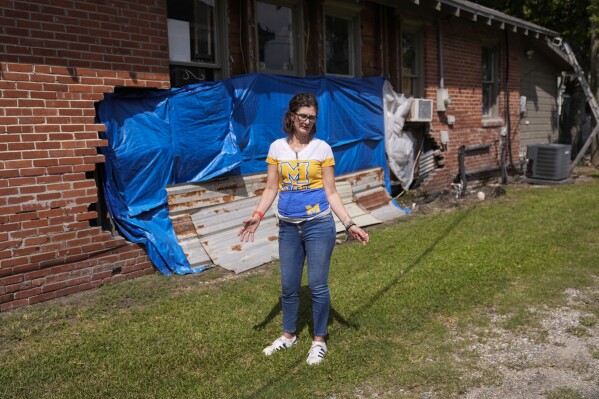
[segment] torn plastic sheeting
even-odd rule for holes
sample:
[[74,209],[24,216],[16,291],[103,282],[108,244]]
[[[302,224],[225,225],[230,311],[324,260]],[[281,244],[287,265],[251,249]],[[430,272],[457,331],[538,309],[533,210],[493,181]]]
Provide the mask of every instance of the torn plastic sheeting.
[[105,192],[110,211],[117,224],[129,240],[144,244],[152,261],[161,272],[182,274],[194,272],[177,241],[168,213],[165,186],[173,184],[204,181],[217,176],[266,172],[265,158],[271,142],[285,135],[281,129],[282,119],[290,98],[299,91],[313,92],[319,100],[319,115],[316,136],[330,143],[336,158],[336,174],[342,174],[372,167],[383,167],[388,188],[389,183],[384,145],[383,78],[339,78],[325,77],[301,78],[271,75],[255,74],[237,77],[217,82],[208,82],[170,90],[106,95],[98,108],[98,119],[108,127],[103,135],[110,144],[100,149],[106,158]]
[[410,106],[412,102],[412,98],[407,98],[402,94],[396,93],[389,82],[385,82],[384,91],[386,144],[385,146],[388,159],[389,168],[398,179],[403,187],[407,189],[411,184],[413,180],[414,170],[416,159],[415,152],[416,140],[410,132],[404,132],[403,128],[405,124],[405,120],[410,110]]

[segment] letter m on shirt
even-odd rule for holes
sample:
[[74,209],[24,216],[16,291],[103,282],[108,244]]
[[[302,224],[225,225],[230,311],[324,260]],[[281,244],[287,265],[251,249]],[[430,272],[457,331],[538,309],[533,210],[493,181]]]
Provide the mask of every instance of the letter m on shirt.
[[315,204],[314,206],[306,206],[306,213],[309,215],[317,214],[320,213],[319,204]]
[[293,167],[291,162],[282,162],[280,165],[281,171],[281,175],[284,183],[295,185],[309,185],[309,179],[308,172],[310,164],[309,162],[305,162],[298,162]]

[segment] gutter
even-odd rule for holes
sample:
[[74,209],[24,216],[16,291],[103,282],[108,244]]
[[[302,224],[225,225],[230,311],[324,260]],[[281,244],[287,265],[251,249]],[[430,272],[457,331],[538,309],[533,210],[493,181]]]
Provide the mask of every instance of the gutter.
[[407,3],[429,9],[433,9],[440,12],[444,11],[457,17],[462,17],[471,21],[484,23],[488,25],[494,25],[503,30],[522,33],[526,36],[531,36],[537,39],[546,38],[552,39],[560,36],[558,32],[552,30],[544,27],[512,16],[491,8],[485,7],[467,0],[369,0],[375,3],[382,4],[390,7],[401,8]]

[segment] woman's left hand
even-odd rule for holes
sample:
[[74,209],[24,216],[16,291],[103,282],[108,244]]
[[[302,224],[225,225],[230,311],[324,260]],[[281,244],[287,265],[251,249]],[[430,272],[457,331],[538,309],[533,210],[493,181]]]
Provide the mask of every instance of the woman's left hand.
[[347,231],[355,240],[362,242],[363,245],[366,245],[369,241],[369,236],[363,229],[356,225],[352,225]]

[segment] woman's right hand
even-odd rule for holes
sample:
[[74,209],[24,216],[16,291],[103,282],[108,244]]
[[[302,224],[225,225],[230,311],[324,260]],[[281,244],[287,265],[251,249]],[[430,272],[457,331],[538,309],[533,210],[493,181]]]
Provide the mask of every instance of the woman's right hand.
[[254,242],[254,234],[259,225],[261,220],[259,216],[251,216],[250,218],[243,220],[243,225],[240,229],[237,235],[240,239],[241,242],[247,242],[249,241]]
[[352,235],[355,240],[359,241],[364,245],[366,245],[369,241],[369,235],[361,228],[357,225],[353,224],[352,225],[347,231],[348,233]]

